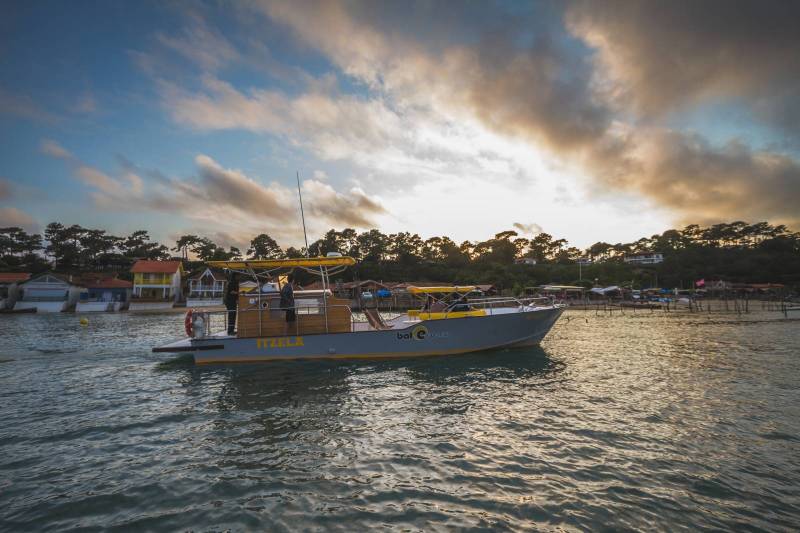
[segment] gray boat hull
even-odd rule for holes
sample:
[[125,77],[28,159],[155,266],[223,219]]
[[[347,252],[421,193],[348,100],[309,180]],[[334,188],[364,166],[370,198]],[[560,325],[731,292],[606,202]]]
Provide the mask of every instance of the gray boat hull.
[[528,310],[493,314],[488,316],[455,318],[414,322],[401,329],[279,337],[245,338],[218,336],[202,339],[184,339],[152,350],[155,352],[192,353],[197,364],[246,363],[282,360],[368,358],[375,359],[460,354],[504,347],[536,344],[544,338],[563,311],[563,307],[555,306]]

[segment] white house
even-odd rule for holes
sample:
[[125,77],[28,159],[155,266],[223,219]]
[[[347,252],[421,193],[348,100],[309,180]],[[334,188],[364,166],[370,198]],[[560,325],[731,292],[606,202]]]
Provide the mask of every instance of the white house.
[[662,263],[664,259],[662,253],[654,252],[650,253],[644,253],[627,256],[623,259],[625,263],[634,264],[655,264]]
[[51,273],[47,273],[33,278],[21,285],[21,294],[14,306],[14,310],[21,310],[35,308],[38,313],[47,312],[62,312],[74,310],[80,294],[82,287],[72,282],[71,277]]
[[18,298],[19,292],[19,284],[24,282],[30,279],[30,273],[0,273],[0,310],[13,309],[14,305]]
[[206,268],[205,270],[189,278],[188,284],[187,307],[202,307],[219,306],[223,305],[223,298],[227,282],[226,277],[222,272]]
[[134,276],[133,292],[130,307],[131,311],[166,309],[173,307],[175,303],[181,296],[181,281],[183,273],[182,261],[172,261],[138,260],[131,269]]

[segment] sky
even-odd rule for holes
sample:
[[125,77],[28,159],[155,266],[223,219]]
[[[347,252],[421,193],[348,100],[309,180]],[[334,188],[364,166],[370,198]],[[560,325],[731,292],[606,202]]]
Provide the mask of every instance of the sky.
[[445,235],[457,240],[484,240],[507,228],[529,237],[542,230],[584,248],[598,241],[627,242],[685,224],[767,220],[800,229],[800,37],[800,2],[640,2],[604,1],[528,2],[224,1],[200,2],[96,1],[11,1],[4,3],[0,20],[0,225],[39,231],[52,221],[105,229],[120,236],[141,228],[168,245],[185,233],[206,235],[221,245],[244,247],[255,234],[268,233],[284,247],[303,244],[297,190],[298,173],[311,241],[330,228]]

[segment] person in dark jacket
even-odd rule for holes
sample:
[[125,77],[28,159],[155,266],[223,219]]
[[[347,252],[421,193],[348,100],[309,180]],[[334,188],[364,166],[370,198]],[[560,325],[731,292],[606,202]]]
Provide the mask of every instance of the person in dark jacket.
[[227,331],[229,335],[233,335],[235,329],[237,310],[237,303],[239,292],[239,273],[233,272],[229,275],[223,300],[227,311]]
[[285,334],[288,335],[291,326],[293,326],[296,319],[294,295],[294,273],[290,273],[287,277],[287,281],[281,289],[280,294],[280,308],[285,310],[286,316]]

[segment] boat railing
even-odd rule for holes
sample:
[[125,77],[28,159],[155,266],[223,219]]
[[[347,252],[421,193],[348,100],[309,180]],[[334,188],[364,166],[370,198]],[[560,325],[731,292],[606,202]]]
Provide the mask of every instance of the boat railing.
[[[540,306],[547,307],[555,305],[555,300],[551,297],[502,297],[487,297],[467,300],[464,304],[480,309],[488,310],[490,315],[495,308],[524,307]],[[445,313],[446,314],[452,311],[448,309]]]

